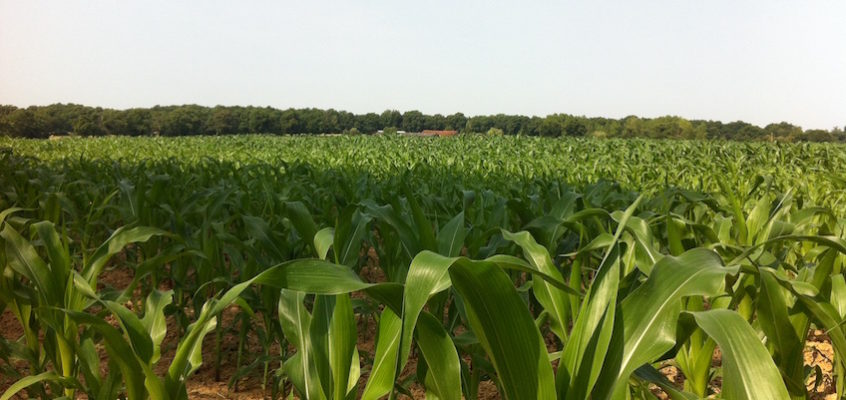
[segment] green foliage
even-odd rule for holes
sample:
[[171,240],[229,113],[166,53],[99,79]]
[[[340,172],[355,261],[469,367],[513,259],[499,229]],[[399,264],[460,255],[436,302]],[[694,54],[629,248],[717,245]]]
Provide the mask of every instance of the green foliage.
[[[671,141],[464,135],[441,140],[391,135],[331,137],[69,138],[52,142],[0,138],[0,201],[0,311],[9,310],[22,334],[0,340],[0,374],[5,385],[2,399],[21,393],[29,397],[186,399],[192,375],[199,369],[219,370],[225,359],[236,365],[233,386],[244,376],[255,377],[272,397],[319,399],[396,398],[418,387],[433,399],[476,399],[483,383],[509,399],[649,399],[661,391],[671,398],[804,399],[812,372],[801,354],[810,331],[825,330],[834,348],[833,370],[839,378],[846,369],[845,188],[836,167],[846,162],[846,153],[840,145]],[[636,131],[652,124],[671,135],[696,136],[696,126],[671,116],[649,122],[632,117],[613,129]],[[549,123],[563,135],[579,136],[599,129],[576,119],[557,115]],[[215,134],[226,134],[236,119],[225,108],[212,109]],[[256,127],[268,122],[272,109],[241,110]],[[672,365],[685,377],[683,385],[668,381],[659,371]],[[132,281],[112,288],[103,275],[128,272]],[[333,112],[325,124],[344,124],[344,113]],[[465,123],[475,130],[487,122],[474,116]],[[125,129],[109,111],[108,129]],[[370,331],[377,336],[370,347],[359,339]],[[148,124],[145,112],[133,111],[140,125]],[[192,123],[194,109],[174,120]],[[450,115],[434,119],[445,124],[461,121]],[[833,388],[841,398],[846,386],[838,380]],[[214,357],[203,357],[203,347],[213,346]],[[711,363],[718,348],[722,363]]]
[[398,130],[396,127],[390,126],[392,127],[386,127],[383,131],[384,134],[387,135],[392,136],[396,136],[398,132]]
[[369,134],[392,127],[409,132],[420,132],[424,130],[452,130],[485,134],[493,129],[506,135],[561,137],[602,137],[688,139],[726,139],[730,140],[838,142],[846,141],[842,128],[836,127],[831,130],[806,130],[785,122],[770,124],[763,128],[740,121],[725,123],[718,121],[689,120],[676,116],[664,116],[656,118],[640,118],[633,116],[617,119],[559,114],[537,117],[501,114],[467,117],[460,112],[445,116],[440,114],[427,115],[415,110],[402,113],[396,110],[387,110],[379,114],[373,113],[357,114],[331,109],[323,110],[314,108],[281,110],[269,107],[216,106],[211,108],[196,105],[160,106],[122,110],[96,108],[72,104],[55,104],[47,106],[33,106],[23,109],[0,104],[0,136],[39,138],[71,134],[82,136],[118,135],[139,136],[159,135],[168,136],[259,134],[329,134],[357,132]]
[[498,128],[491,128],[486,132],[487,136],[503,136],[504,134],[503,130]]

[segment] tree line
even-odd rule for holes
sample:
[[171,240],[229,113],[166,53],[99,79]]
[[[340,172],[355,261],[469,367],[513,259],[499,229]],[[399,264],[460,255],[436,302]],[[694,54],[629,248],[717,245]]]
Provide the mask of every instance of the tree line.
[[403,112],[388,110],[381,113],[354,114],[343,110],[309,108],[284,110],[268,107],[217,106],[209,107],[194,105],[162,106],[121,110],[70,104],[54,104],[21,108],[9,105],[0,105],[0,135],[13,137],[46,138],[55,135],[99,136],[112,135],[147,136],[228,135],[254,133],[281,134],[317,134],[324,133],[371,134],[382,130],[416,132],[424,130],[455,130],[466,133],[543,136],[643,137],[654,138],[803,141],[833,141],[846,142],[845,128],[836,127],[830,130],[805,129],[787,122],[773,123],[762,127],[741,121],[726,123],[708,120],[689,120],[675,116],[648,118],[630,116],[620,119],[554,114],[545,117],[497,114],[468,117],[461,113],[428,115],[415,110]]

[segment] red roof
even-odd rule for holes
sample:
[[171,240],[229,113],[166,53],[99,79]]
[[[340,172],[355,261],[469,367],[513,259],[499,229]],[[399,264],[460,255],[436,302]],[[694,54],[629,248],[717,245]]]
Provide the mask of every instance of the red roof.
[[455,130],[423,130],[422,133],[423,136],[453,136],[455,135],[459,132]]

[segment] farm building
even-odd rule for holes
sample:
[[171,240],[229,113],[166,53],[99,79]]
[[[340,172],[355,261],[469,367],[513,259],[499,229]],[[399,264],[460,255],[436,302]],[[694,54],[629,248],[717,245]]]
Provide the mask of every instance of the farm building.
[[423,130],[421,133],[422,136],[453,136],[457,135],[458,131],[454,130]]

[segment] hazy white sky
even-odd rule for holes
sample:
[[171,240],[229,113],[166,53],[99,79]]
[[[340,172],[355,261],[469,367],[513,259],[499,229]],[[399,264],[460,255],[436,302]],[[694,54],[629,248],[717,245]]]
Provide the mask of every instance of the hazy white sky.
[[607,117],[676,115],[697,119],[744,120],[758,124],[786,120],[811,129],[846,125],[846,1],[680,1],[462,1],[296,1],[82,1],[0,0],[0,103],[21,106],[68,102],[119,108],[181,103],[335,108],[360,113],[392,108],[437,113],[544,115],[557,112]]

